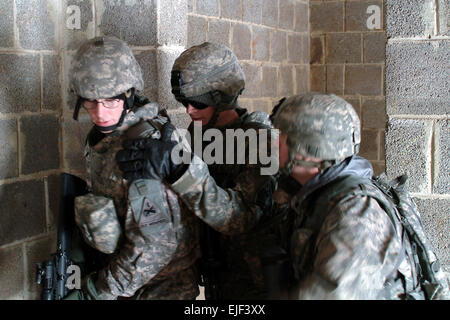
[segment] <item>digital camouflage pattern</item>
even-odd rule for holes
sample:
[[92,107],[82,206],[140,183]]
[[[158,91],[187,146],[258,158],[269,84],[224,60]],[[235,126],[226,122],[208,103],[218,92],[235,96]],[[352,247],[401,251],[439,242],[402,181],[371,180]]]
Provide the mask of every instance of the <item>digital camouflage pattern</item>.
[[100,196],[96,196],[91,193],[89,193],[83,196],[78,196],[75,200],[74,206],[75,210],[75,219],[76,223],[82,230],[81,234],[86,242],[91,246],[101,252],[108,254],[113,253],[116,249],[117,244],[121,234],[121,228],[118,221],[113,199]]
[[[219,233],[218,255],[220,259],[221,267],[219,272],[218,287],[222,299],[262,299],[267,298],[267,292],[264,281],[263,268],[261,257],[265,250],[278,241],[267,228],[259,234],[257,225],[264,213],[265,206],[264,201],[270,198],[271,191],[274,186],[274,176],[261,175],[260,164],[253,165],[249,164],[248,159],[249,152],[257,152],[257,150],[251,150],[247,142],[245,146],[246,152],[246,159],[245,164],[215,164],[207,165],[196,154],[188,169],[181,178],[172,184],[172,188],[179,194],[190,209],[203,221]],[[239,119],[225,126],[216,128],[225,134],[225,130],[230,129],[270,128],[267,114],[259,112],[248,114],[245,109],[238,109]],[[188,131],[194,130],[192,123]],[[204,143],[202,150],[206,147],[208,143]],[[268,139],[269,146],[272,139]]]
[[310,93],[303,95],[295,95],[284,100],[278,108],[273,118],[274,127],[287,135],[287,143],[291,151],[293,151],[303,156],[308,157],[319,158],[325,160],[342,160],[356,153],[357,153],[361,138],[359,117],[352,106],[343,99],[332,94]]
[[[101,140],[90,146],[89,137],[94,134],[95,128],[89,133],[85,149],[85,154],[87,170],[87,181],[92,194],[113,200],[117,218],[121,226],[123,236],[120,239],[116,249],[111,255],[107,267],[99,271],[96,286],[100,299],[114,299],[118,297],[132,297],[138,299],[195,299],[199,292],[195,275],[194,264],[200,254],[198,247],[198,239],[196,218],[192,215],[184,214],[187,212],[175,193],[169,189],[161,181],[152,181],[153,186],[163,193],[164,201],[159,200],[157,205],[171,215],[171,227],[175,234],[176,242],[162,234],[158,237],[148,237],[148,220],[142,220],[138,214],[132,208],[128,199],[128,187],[115,160],[116,151],[122,150],[122,141],[127,138],[128,129],[144,120],[158,128],[168,120],[164,116],[158,115],[158,106],[154,103],[149,103],[141,107],[135,107],[126,115],[122,125],[112,133],[104,136]],[[81,226],[80,230],[94,230],[94,226]],[[152,202],[152,194],[154,190],[150,187],[147,199]],[[159,131],[149,132],[152,137],[159,138]],[[80,200],[76,203],[82,207],[87,205]],[[114,242],[112,234],[111,247]]]
[[223,45],[215,43],[206,42],[200,45],[191,47],[182,53],[176,60],[172,69],[172,91],[178,101],[186,100],[197,101],[216,108],[227,109],[235,107],[237,96],[243,91],[245,84],[245,76],[237,58],[233,52],[227,47]]
[[[424,292],[418,285],[414,262],[415,256],[413,247],[405,235],[400,219],[404,218],[395,219],[385,202],[386,196],[379,188],[370,183],[349,183],[344,186],[341,179],[352,177],[353,181],[369,181],[373,176],[373,170],[369,161],[356,155],[357,150],[355,146],[360,141],[359,120],[351,105],[331,94],[308,94],[304,96],[294,96],[285,100],[274,115],[274,125],[291,139],[290,149],[297,145],[295,151],[303,155],[327,159],[346,158],[311,179],[288,200],[290,208],[283,208],[292,221],[292,229],[284,232],[291,235],[290,243],[286,247],[290,252],[296,285],[290,288],[290,299],[403,299],[407,298],[424,299]],[[423,229],[419,227],[422,232],[419,236],[424,237]],[[436,257],[430,253],[431,261]],[[445,289],[442,293],[442,297],[446,296]],[[414,223],[419,224],[418,216]]]
[[70,77],[72,88],[78,96],[91,100],[95,99],[110,98],[116,96],[125,92],[131,88],[134,88],[139,91],[143,89],[144,85],[141,69],[130,49],[124,41],[111,36],[104,36],[91,39],[87,41],[80,47],[75,56],[72,65]]

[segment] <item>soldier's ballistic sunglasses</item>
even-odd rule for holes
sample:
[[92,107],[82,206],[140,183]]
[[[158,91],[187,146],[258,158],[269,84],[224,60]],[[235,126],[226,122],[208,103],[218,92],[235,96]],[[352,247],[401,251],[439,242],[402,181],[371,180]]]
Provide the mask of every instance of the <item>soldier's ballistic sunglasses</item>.
[[208,105],[199,102],[191,101],[184,101],[180,102],[187,108],[189,104],[190,105],[196,109],[202,110],[208,107]]

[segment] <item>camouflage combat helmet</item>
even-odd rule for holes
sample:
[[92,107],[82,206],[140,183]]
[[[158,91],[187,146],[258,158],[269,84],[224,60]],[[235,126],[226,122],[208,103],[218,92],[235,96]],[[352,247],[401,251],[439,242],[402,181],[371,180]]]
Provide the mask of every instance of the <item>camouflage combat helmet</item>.
[[124,117],[127,109],[132,108],[134,97],[134,90],[142,91],[144,85],[141,69],[134,56],[131,50],[125,42],[115,37],[109,36],[103,36],[87,40],[78,50],[74,58],[70,75],[71,88],[79,97],[74,112],[73,118],[77,120],[79,110],[83,99],[87,99],[91,100],[117,97],[121,98],[125,101],[124,108],[121,118],[116,125],[108,127],[97,127],[102,131],[109,130],[113,130],[122,123]]
[[172,91],[176,99],[180,102],[197,102],[206,105],[211,106],[220,111],[236,108],[237,104],[237,99],[244,89],[245,83],[245,76],[237,58],[233,52],[227,47],[223,45],[215,43],[206,42],[200,45],[191,47],[182,53],[176,60],[173,66],[171,75]]
[[87,99],[100,99],[113,97],[125,92],[131,88],[138,90],[143,90],[143,79],[141,69],[130,49],[125,42],[114,37],[96,37],[85,42],[78,50],[72,63],[71,82],[73,89],[77,95]]
[[[310,93],[303,95],[296,95],[283,100],[275,107],[271,117],[274,126],[287,136],[287,144],[289,148],[289,161],[284,171],[290,173],[295,165],[310,166],[317,166],[322,171],[331,166],[358,152],[361,138],[360,133],[360,120],[352,105],[341,98],[333,94]],[[323,160],[320,164],[294,159],[294,152],[306,157],[319,158]]]

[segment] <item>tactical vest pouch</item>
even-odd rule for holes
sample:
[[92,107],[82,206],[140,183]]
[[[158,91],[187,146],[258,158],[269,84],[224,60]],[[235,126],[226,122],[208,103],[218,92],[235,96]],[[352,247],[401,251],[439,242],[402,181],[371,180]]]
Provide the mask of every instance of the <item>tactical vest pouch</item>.
[[151,242],[163,242],[169,244],[176,244],[177,241],[175,229],[173,225],[172,218],[165,194],[164,185],[161,181],[152,179],[139,179],[132,182],[129,188],[129,200],[135,222],[144,237]]
[[97,196],[89,192],[88,194],[81,196],[75,198],[75,220],[81,231],[82,236],[89,245],[103,253],[110,254],[115,251],[121,232],[121,228],[117,218],[115,207],[112,199],[101,196]]

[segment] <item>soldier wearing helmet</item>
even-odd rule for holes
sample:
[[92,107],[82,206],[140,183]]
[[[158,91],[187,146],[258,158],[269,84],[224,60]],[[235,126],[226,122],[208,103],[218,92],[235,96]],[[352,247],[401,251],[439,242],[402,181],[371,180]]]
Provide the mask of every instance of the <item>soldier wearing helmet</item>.
[[[268,297],[264,282],[262,252],[271,247],[272,243],[277,241],[266,228],[262,233],[257,224],[262,216],[275,183],[274,177],[261,175],[260,164],[250,165],[248,161],[243,164],[212,163],[208,165],[200,159],[201,154],[192,154],[192,164],[175,166],[168,155],[172,151],[173,145],[164,145],[156,140],[148,139],[144,144],[139,141],[130,144],[130,149],[119,152],[118,159],[126,177],[133,179],[147,176],[145,168],[155,168],[162,178],[169,182],[171,186],[197,216],[204,221],[201,241],[202,257],[200,268],[205,288],[206,299],[262,299]],[[266,113],[260,111],[251,113],[239,106],[238,98],[245,86],[245,76],[234,53],[224,45],[207,42],[200,45],[189,48],[178,57],[173,65],[171,77],[172,92],[177,100],[186,107],[186,111],[193,121],[188,129],[194,139],[190,142],[193,150],[202,152],[210,145],[212,141],[197,141],[193,132],[200,126],[204,133],[209,129],[219,130],[225,137],[225,131],[231,129],[271,129],[270,122]],[[143,156],[132,152],[137,145],[141,146]],[[248,139],[246,146],[237,146],[249,156]],[[167,160],[167,166],[159,165]]]
[[293,273],[292,285],[288,288],[290,298],[297,299],[399,299],[404,292],[397,279],[411,277],[411,266],[409,258],[402,254],[402,237],[397,225],[393,223],[381,204],[373,197],[358,193],[361,188],[373,188],[375,192],[382,193],[370,184],[343,182],[351,179],[372,178],[373,172],[371,165],[367,160],[357,155],[360,142],[360,121],[353,107],[346,101],[332,94],[309,93],[304,95],[297,95],[282,100],[271,115],[274,127],[280,130],[279,149],[280,167],[282,172],[295,180],[298,184],[298,189],[290,199],[290,207],[284,209],[291,222],[288,226],[289,240],[288,246]]
[[155,175],[128,183],[123,178],[114,158],[126,138],[149,137],[170,142],[172,132],[166,110],[157,111],[159,105],[135,94],[144,88],[141,70],[131,50],[126,43],[114,37],[98,37],[85,42],[76,53],[72,66],[71,85],[78,98],[73,119],[77,119],[81,106],[86,110],[94,126],[87,136],[84,153],[86,161],[87,181],[90,192],[75,199],[75,218],[84,241],[92,247],[105,255],[105,266],[85,278],[83,289],[72,293],[67,299],[115,299],[119,297],[132,297],[138,299],[194,299],[199,294],[194,266],[199,255],[197,223],[192,215],[185,215],[176,195]]

